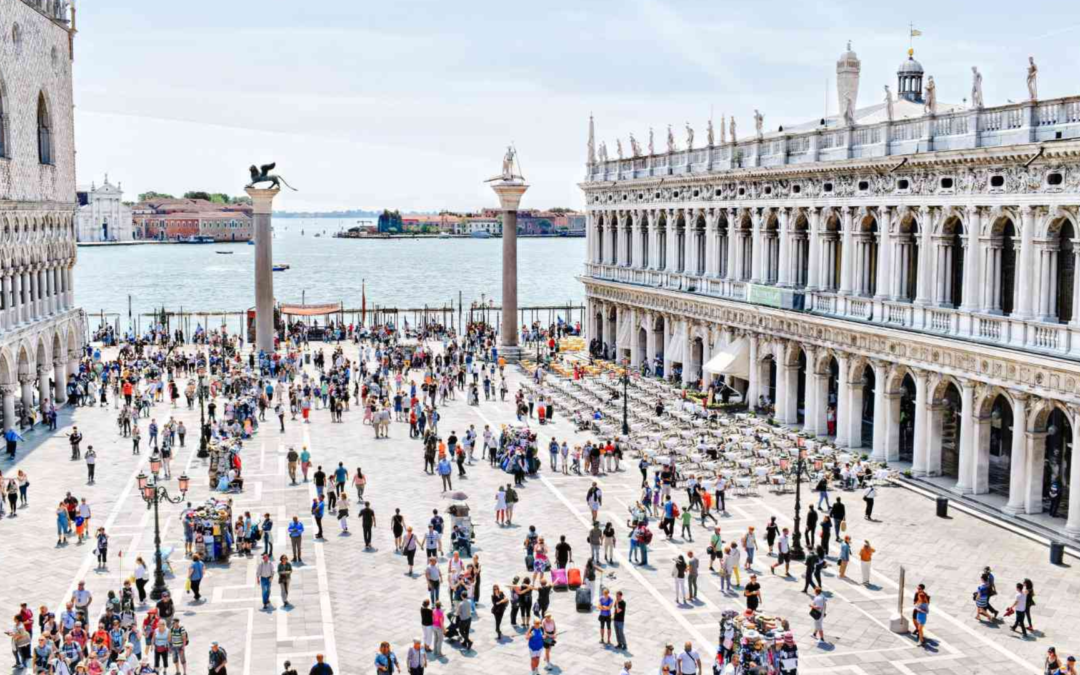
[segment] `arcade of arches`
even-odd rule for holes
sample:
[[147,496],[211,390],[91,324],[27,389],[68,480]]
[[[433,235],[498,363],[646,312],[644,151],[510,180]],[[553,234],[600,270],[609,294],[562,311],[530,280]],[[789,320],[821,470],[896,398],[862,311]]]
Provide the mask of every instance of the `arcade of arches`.
[[[590,333],[616,348],[616,355],[636,368],[647,362],[656,373],[680,375],[686,385],[723,379],[748,401],[757,402],[762,396],[775,406],[775,419],[785,425],[802,427],[819,436],[831,435],[841,447],[862,448],[875,460],[909,463],[914,475],[947,478],[958,493],[1002,495],[1005,512],[1035,514],[1050,510],[1050,487],[1055,484],[1061,495],[1056,516],[1067,517],[1066,532],[1080,537],[1080,491],[1080,462],[1075,461],[1073,448],[1080,444],[1080,408],[1072,404],[1004,388],[976,378],[963,378],[861,355],[856,351],[820,346],[605,300],[589,295]],[[714,354],[744,348],[745,378],[708,372],[708,364]]]

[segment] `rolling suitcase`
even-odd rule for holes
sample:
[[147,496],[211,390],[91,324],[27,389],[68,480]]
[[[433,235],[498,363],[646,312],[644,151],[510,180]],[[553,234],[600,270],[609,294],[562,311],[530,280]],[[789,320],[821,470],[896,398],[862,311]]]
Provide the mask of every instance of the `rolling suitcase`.
[[592,608],[591,591],[586,587],[580,587],[576,590],[575,597],[575,603],[578,612],[591,612]]
[[556,591],[557,590],[567,590],[569,584],[568,581],[567,569],[552,569],[552,583]]
[[582,577],[580,569],[576,568],[569,568],[566,570],[568,586],[574,589],[581,587],[582,583]]

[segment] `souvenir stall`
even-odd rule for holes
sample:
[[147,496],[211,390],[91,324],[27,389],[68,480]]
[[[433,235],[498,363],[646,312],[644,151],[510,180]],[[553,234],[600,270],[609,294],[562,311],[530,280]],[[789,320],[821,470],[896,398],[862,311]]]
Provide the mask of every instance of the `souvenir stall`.
[[232,513],[231,502],[210,498],[205,502],[185,512],[184,517],[189,520],[195,537],[195,552],[201,555],[205,562],[226,562],[233,551],[233,544],[231,531]]
[[211,440],[209,447],[210,457],[208,470],[211,489],[223,492],[241,492],[243,488],[242,463],[240,455],[242,448],[239,440],[231,439]]

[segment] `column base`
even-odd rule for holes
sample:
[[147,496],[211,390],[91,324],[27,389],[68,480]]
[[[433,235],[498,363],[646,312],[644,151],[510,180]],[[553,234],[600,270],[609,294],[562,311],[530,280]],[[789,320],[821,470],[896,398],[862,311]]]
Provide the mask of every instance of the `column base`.
[[960,495],[969,495],[974,494],[973,489],[967,486],[956,485],[948,489],[949,491],[955,494]]
[[891,617],[889,626],[891,631],[895,633],[902,634],[909,633],[909,630],[907,617],[901,614],[896,614]]
[[1067,525],[1065,529],[1066,534],[1070,537],[1076,539],[1080,539],[1080,524],[1072,526]]
[[522,359],[524,352],[520,346],[516,345],[498,345],[498,353],[499,357],[504,359],[508,363],[517,363]]
[[1008,505],[1002,507],[1002,511],[1006,514],[1012,516],[1017,516],[1021,515],[1025,513],[1025,509],[1024,505],[1015,506],[1006,504]]

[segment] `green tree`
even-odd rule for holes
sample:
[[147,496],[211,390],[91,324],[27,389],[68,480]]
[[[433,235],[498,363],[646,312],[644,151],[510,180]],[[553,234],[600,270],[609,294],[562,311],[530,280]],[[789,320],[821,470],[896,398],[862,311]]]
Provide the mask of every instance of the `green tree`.
[[210,201],[217,204],[223,204],[227,205],[231,203],[231,199],[229,195],[222,193],[212,193],[210,196]]
[[138,195],[138,200],[142,202],[154,199],[174,199],[173,195],[169,194],[152,191],[147,191]]
[[208,192],[202,191],[189,191],[184,193],[183,197],[186,199],[201,199],[211,201],[211,196]]

